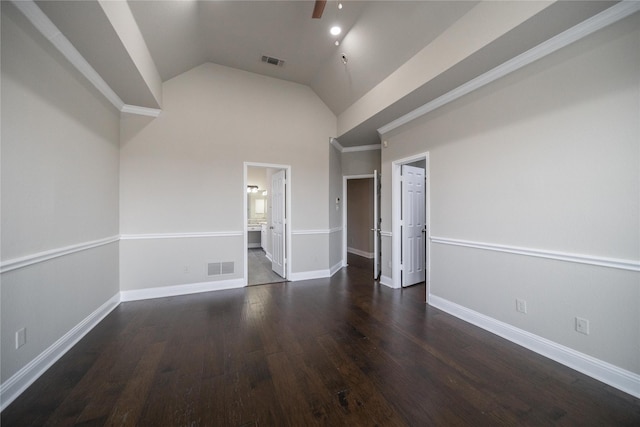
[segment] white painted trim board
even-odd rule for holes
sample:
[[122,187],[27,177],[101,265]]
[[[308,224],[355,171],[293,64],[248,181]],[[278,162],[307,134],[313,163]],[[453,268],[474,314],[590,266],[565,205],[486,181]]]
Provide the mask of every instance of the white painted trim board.
[[640,399],[640,375],[631,372],[541,337],[467,308],[435,295],[430,295],[430,305],[490,332],[566,366]]
[[640,261],[603,257],[547,250],[505,245],[439,237],[431,236],[431,243],[440,244],[473,248],[476,249],[508,253],[526,256],[550,259],[561,261],[569,262],[633,271],[640,271]]
[[116,235],[100,239],[53,249],[3,261],[0,265],[0,273],[4,273],[21,268],[56,258],[95,248],[117,242],[119,241],[120,237]]
[[347,252],[350,253],[369,259],[375,258],[374,257],[374,253],[372,252],[368,252],[360,250],[355,248],[349,247],[347,247]]
[[120,304],[120,292],[111,298],[60,338],[39,355],[14,374],[6,381],[0,385],[0,397],[1,405],[0,410],[3,410],[44,373],[48,369],[67,352],[112,311]]
[[136,234],[124,234],[120,236],[120,240],[137,240],[160,239],[172,239],[195,238],[224,237],[238,237],[243,235],[243,231],[221,231],[217,232],[194,232],[172,233],[158,233]]
[[149,288],[120,291],[120,298],[122,302],[126,302],[167,297],[222,290],[241,288],[245,286],[242,278],[205,282]]
[[640,1],[624,0],[540,44],[525,52],[507,61],[485,73],[465,83],[437,98],[379,128],[378,133],[382,136],[412,121],[507,75],[583,38],[640,10]]
[[[303,281],[316,279],[327,278],[332,276],[331,269],[325,269],[321,270],[310,271],[300,272],[296,272],[292,273],[290,278],[291,282]],[[342,265],[340,262],[340,266]]]
[[161,112],[160,109],[129,105],[125,104],[119,96],[104,80],[99,74],[79,52],[47,16],[37,5],[33,0],[12,0],[11,1],[46,39],[104,96],[116,109],[123,113],[134,114],[153,117],[158,117]]

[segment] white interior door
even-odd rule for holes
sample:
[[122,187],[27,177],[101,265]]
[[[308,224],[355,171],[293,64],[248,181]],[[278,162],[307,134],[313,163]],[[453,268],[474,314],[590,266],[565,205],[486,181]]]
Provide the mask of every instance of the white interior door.
[[425,281],[425,174],[425,169],[403,165],[402,170],[402,263],[403,267],[402,282],[403,287],[410,286]]
[[270,227],[272,236],[272,270],[281,277],[286,278],[285,267],[286,263],[285,254],[285,229],[286,225],[285,210],[285,192],[286,178],[285,171],[282,170],[272,175],[272,185],[271,189],[272,197],[272,210],[271,219],[272,223]]
[[373,276],[375,280],[379,280],[381,273],[381,233],[380,210],[380,194],[381,184],[380,175],[376,169],[374,172],[374,216],[373,221],[374,227],[372,230],[374,234],[374,267]]

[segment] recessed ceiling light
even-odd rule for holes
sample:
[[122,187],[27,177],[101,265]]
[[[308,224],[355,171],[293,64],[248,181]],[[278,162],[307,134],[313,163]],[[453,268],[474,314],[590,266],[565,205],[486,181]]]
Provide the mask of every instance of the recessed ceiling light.
[[341,28],[338,26],[334,26],[330,29],[330,33],[333,35],[339,35],[341,32]]
[[343,7],[342,3],[339,3],[338,5],[338,9],[342,9]]
[[337,45],[338,47],[340,43],[337,39],[335,42],[336,47]]

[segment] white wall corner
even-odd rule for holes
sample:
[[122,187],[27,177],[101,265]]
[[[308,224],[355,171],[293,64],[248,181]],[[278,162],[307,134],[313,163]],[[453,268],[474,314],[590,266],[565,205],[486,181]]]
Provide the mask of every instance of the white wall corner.
[[331,272],[329,268],[325,270],[318,270],[312,271],[296,272],[291,274],[290,280],[294,282],[317,279],[326,278],[331,277]]
[[334,275],[340,270],[344,267],[342,260],[340,260],[340,261],[330,268],[330,276],[332,276]]
[[158,117],[162,110],[160,109],[144,107],[125,104],[120,110],[123,113],[132,114],[151,117]]
[[339,142],[336,138],[330,138],[330,144],[333,145],[341,154],[344,150],[344,148]]
[[518,328],[434,295],[430,295],[430,305],[472,324],[555,361],[640,399],[640,375],[626,370],[541,337]]
[[381,284],[390,288],[391,288],[395,289],[400,288],[394,284],[393,279],[387,276],[381,275],[379,282]]
[[120,304],[120,294],[118,293],[111,298],[60,338],[44,351],[12,376],[6,381],[0,385],[0,399],[1,405],[0,410],[3,410],[10,404],[48,369],[78,342]]

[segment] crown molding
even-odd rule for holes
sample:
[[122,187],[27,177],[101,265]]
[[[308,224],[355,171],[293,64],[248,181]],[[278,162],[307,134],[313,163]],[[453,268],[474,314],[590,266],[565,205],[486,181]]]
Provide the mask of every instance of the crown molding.
[[46,39],[50,41],[55,48],[115,107],[118,111],[146,116],[157,117],[162,110],[150,108],[130,105],[125,104],[117,94],[104,80],[99,74],[86,60],[80,53],[38,6],[33,0],[12,0],[11,1]]
[[330,144],[334,146],[340,153],[346,153],[353,152],[368,151],[379,150],[382,148],[381,144],[364,145],[360,146],[346,147],[342,146],[336,138],[330,138]]
[[344,150],[344,148],[339,142],[336,138],[330,138],[330,144],[333,145],[341,154]]
[[377,150],[381,150],[382,147],[381,144],[373,144],[371,145],[356,146],[350,147],[344,147],[342,151],[342,152],[346,153],[351,152],[372,151]]
[[124,113],[139,115],[153,117],[158,117],[162,110],[153,108],[144,107],[125,104],[120,110],[123,114]]
[[390,132],[469,93],[476,90],[548,55],[630,15],[640,10],[640,1],[624,0],[615,5],[559,34],[523,53],[435,99],[381,127],[377,131],[381,136]]
[[88,79],[101,94],[120,111],[125,104],[120,98],[85,59],[55,25],[32,0],[10,0],[14,4],[44,37],[48,39],[58,50],[84,77]]

